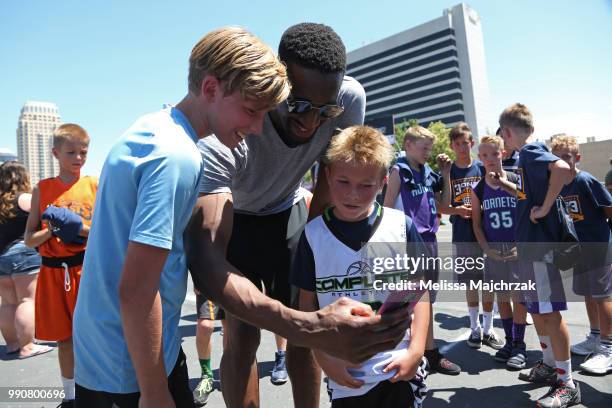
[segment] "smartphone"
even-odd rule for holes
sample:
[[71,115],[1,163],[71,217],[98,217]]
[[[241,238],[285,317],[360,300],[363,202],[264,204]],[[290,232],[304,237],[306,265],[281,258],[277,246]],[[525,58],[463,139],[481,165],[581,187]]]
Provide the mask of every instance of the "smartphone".
[[[402,307],[407,304],[409,304],[409,314],[412,313],[416,305],[420,300],[427,289],[420,287],[417,288],[398,291],[392,291],[388,296],[382,306],[378,309],[378,313],[388,313]],[[414,285],[419,286],[421,285]]]

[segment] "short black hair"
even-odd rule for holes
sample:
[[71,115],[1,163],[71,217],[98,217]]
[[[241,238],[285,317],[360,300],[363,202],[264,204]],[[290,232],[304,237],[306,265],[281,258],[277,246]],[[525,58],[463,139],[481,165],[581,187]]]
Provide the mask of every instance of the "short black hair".
[[314,69],[324,73],[337,73],[346,71],[346,49],[342,41],[336,32],[330,27],[322,24],[312,23],[302,23],[289,27],[283,34],[279,46],[279,56],[282,61],[286,63],[295,63],[303,67]]

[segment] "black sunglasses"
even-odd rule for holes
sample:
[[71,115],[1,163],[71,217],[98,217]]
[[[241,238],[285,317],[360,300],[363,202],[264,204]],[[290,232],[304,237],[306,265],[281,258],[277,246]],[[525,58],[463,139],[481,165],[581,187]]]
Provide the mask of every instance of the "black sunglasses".
[[344,112],[344,108],[341,106],[333,104],[329,104],[317,106],[314,106],[310,101],[306,100],[292,99],[290,98],[286,100],[289,113],[298,114],[302,114],[307,113],[314,109],[318,110],[321,117],[329,119],[337,117]]

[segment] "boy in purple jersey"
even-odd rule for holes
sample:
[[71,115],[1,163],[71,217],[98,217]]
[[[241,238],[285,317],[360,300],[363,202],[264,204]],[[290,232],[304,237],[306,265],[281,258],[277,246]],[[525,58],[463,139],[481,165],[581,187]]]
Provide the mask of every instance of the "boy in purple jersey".
[[[450,207],[441,208],[442,213],[449,214],[452,225],[453,256],[473,259],[482,255],[473,231],[471,216],[472,212],[471,199],[472,188],[479,182],[484,174],[482,163],[472,157],[471,152],[474,142],[471,131],[466,123],[460,122],[451,129],[449,135],[451,149],[455,154],[456,158],[450,169],[451,199]],[[466,297],[470,322],[471,333],[466,342],[469,347],[479,349],[483,343],[497,350],[503,348],[504,342],[497,335],[493,329],[493,304],[494,296],[492,292],[483,291],[482,295],[483,311],[483,327],[481,327],[479,316],[479,298],[477,289],[471,289],[470,283],[481,281],[484,273],[481,269],[473,269],[456,275],[457,281],[467,285]]]
[[[516,196],[502,189],[498,180],[490,175],[499,174],[502,179],[512,178],[513,174],[506,173],[502,166],[502,154],[504,147],[503,140],[498,136],[485,136],[480,140],[479,149],[479,158],[483,162],[487,176],[480,181],[471,192],[473,230],[480,246],[487,257],[485,265],[485,281],[499,281],[512,282],[517,280],[517,259],[515,238]],[[514,369],[521,369],[525,367],[526,357],[526,345],[524,341],[526,322],[526,309],[520,302],[519,294],[515,292],[497,292],[499,310],[504,330],[506,343],[495,355],[496,361],[505,362],[508,367]],[[510,301],[512,297],[514,308],[514,312]]]
[[[442,170],[442,177],[431,169],[427,162],[431,152],[436,136],[427,129],[420,126],[412,126],[406,130],[404,141],[405,158],[401,158],[392,169],[384,201],[384,206],[401,210],[411,218],[423,240],[428,246],[433,257],[437,257],[437,248],[436,233],[438,229],[436,200],[440,207],[448,207],[450,200],[450,160],[447,155],[443,154],[437,156],[438,167]],[[433,322],[430,321],[425,354],[430,363],[431,370],[450,375],[458,375],[461,371],[460,367],[440,354],[434,343],[433,330]],[[426,279],[437,281],[437,270],[430,271]],[[435,302],[435,292],[431,290],[430,295],[431,303]]]
[[572,378],[568,328],[560,312],[567,309],[559,270],[546,258],[551,249],[540,243],[558,242],[561,235],[555,235],[551,231],[561,231],[561,225],[555,211],[550,211],[564,185],[572,180],[569,165],[552,154],[544,143],[536,141],[533,135],[534,130],[531,112],[525,105],[517,103],[505,109],[500,116],[499,121],[504,142],[509,149],[519,150],[519,163],[517,171],[517,225],[516,232],[519,260],[519,271],[522,282],[537,282],[536,290],[523,293],[525,305],[533,318],[543,352],[543,360],[528,372],[519,374],[519,379],[536,383],[553,383],[547,393],[537,401],[537,406],[547,408],[563,408],[580,403],[581,399],[579,385]]
[[612,218],[612,197],[603,185],[590,174],[575,168],[581,157],[576,138],[562,134],[553,138],[551,148],[553,153],[569,164],[574,176],[573,181],[564,187],[561,194],[566,202],[574,223],[580,242],[587,243],[603,243],[601,244],[584,244],[584,260],[574,268],[573,281],[574,293],[584,296],[591,330],[586,340],[570,347],[573,354],[593,356],[579,366],[584,370],[594,374],[605,374],[612,370],[612,304],[611,300],[612,288],[612,266],[610,262],[612,255],[612,232],[607,220]]

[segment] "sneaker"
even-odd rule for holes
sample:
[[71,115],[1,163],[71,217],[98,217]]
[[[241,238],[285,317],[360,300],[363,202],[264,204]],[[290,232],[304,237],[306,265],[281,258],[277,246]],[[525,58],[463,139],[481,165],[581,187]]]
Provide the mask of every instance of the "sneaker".
[[537,400],[536,406],[539,408],[563,408],[572,406],[581,403],[581,396],[579,383],[574,380],[575,388],[571,388],[561,381],[556,382],[544,396]]
[[584,356],[588,356],[588,355],[596,352],[599,346],[600,339],[599,336],[595,336],[590,333],[586,336],[584,341],[578,343],[571,346],[570,349],[573,354]]
[[607,350],[600,346],[598,352],[591,357],[580,365],[580,368],[585,371],[594,374],[598,374],[602,375],[606,374],[612,370],[612,350]]
[[62,402],[56,407],[59,408],[73,408],[75,400],[74,399],[72,400],[62,400]]
[[468,346],[472,348],[477,349],[481,348],[482,340],[480,328],[476,328],[478,329],[473,329],[470,336],[466,341]]
[[213,391],[213,378],[209,377],[208,375],[204,375],[196,387],[193,392],[193,396],[195,405],[199,407],[204,406],[208,402],[209,396]]
[[517,341],[513,343],[511,354],[510,358],[507,360],[506,364],[508,368],[517,370],[525,368],[526,364],[526,343]]
[[495,357],[494,357],[496,361],[504,363],[508,361],[512,354],[512,338],[506,337],[505,340],[505,345],[500,349],[496,352]]
[[543,383],[554,384],[557,380],[557,376],[556,369],[545,364],[540,359],[532,369],[519,373],[519,379],[527,382],[536,383]]
[[461,372],[461,367],[446,358],[436,349],[434,350],[425,350],[425,356],[428,361],[431,373],[436,372],[443,374],[450,375],[459,375]]
[[286,383],[288,379],[288,374],[286,369],[285,360],[285,352],[278,352],[277,350],[275,357],[275,364],[271,374],[271,382],[278,385]]
[[483,335],[483,338],[482,343],[496,350],[498,350],[502,349],[505,344],[505,341],[500,338],[496,333],[494,330],[491,330],[489,334],[487,334]]

